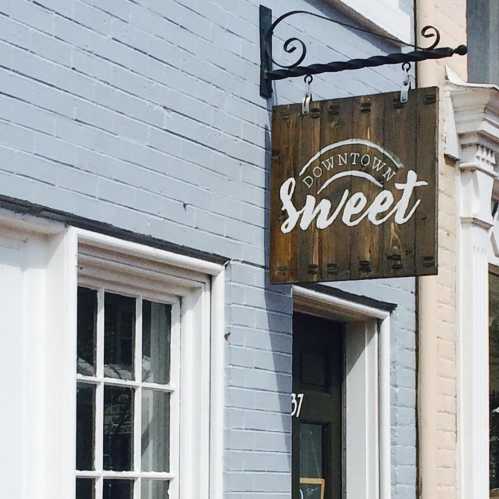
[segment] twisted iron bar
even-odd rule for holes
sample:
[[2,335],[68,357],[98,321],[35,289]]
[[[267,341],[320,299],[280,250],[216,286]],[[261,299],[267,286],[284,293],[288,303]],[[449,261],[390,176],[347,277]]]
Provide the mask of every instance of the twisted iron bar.
[[354,59],[347,61],[340,61],[323,64],[315,64],[307,66],[297,66],[287,69],[275,70],[267,72],[267,76],[272,80],[279,80],[291,77],[296,77],[317,74],[326,72],[331,73],[385,65],[410,62],[417,62],[430,59],[439,59],[449,57],[455,54],[464,55],[467,53],[467,47],[463,44],[454,49],[446,47],[426,50],[418,50],[407,53],[396,53],[383,56],[375,56],[365,59]]

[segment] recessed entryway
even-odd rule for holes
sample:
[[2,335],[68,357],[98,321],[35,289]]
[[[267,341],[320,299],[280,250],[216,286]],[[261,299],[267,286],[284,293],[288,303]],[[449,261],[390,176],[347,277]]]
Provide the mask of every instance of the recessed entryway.
[[342,494],[342,437],[343,433],[342,414],[342,396],[344,368],[344,327],[341,323],[301,313],[295,313],[293,319],[293,375],[294,413],[292,430],[293,434],[293,499],[340,499]]
[[323,286],[311,288],[294,286],[293,353],[292,437],[293,443],[293,473],[292,477],[293,499],[390,499],[390,310],[390,305]]

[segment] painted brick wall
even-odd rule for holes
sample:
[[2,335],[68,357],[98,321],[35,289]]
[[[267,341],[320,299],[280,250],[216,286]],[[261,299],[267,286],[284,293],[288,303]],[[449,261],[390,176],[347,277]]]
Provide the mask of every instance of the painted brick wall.
[[[431,364],[426,365],[426,369],[433,373],[431,392],[421,393],[422,397],[431,397],[432,407],[431,438],[425,439],[424,443],[433,457],[431,476],[423,486],[423,499],[453,499],[459,496],[457,434],[457,393],[458,389],[457,346],[457,308],[456,287],[457,253],[458,203],[456,186],[457,176],[455,161],[444,156],[447,137],[447,119],[453,119],[449,114],[448,96],[445,88],[447,66],[465,82],[467,78],[467,57],[455,57],[444,61],[426,61],[422,69],[423,85],[439,85],[441,94],[440,125],[441,154],[439,168],[439,274],[435,279],[438,298],[430,313],[435,319],[427,336],[432,343],[433,355]],[[439,27],[442,37],[442,44],[446,46],[456,46],[467,41],[466,0],[424,0],[419,4],[421,25],[433,24]]]
[[[271,106],[259,97],[258,0],[0,0],[0,193],[69,212],[176,243],[230,257],[227,287],[227,327],[230,334],[227,346],[226,499],[290,498],[290,457],[291,323],[292,303],[289,287],[269,287],[265,277],[269,127]],[[414,279],[370,283],[336,285],[341,288],[400,304],[392,321],[393,471],[394,499],[415,498],[416,465],[415,400],[415,312]],[[370,56],[395,50],[391,45],[338,26],[303,17],[284,25],[277,35],[281,38],[298,32],[309,42],[314,61]],[[315,98],[329,98],[398,89],[403,76],[399,66],[316,77],[312,88]],[[306,9],[347,20],[322,1],[289,0],[285,2],[266,0],[276,15],[290,9]],[[302,100],[304,88],[302,79],[277,84],[276,102],[283,103]],[[401,6],[411,15],[408,1]]]

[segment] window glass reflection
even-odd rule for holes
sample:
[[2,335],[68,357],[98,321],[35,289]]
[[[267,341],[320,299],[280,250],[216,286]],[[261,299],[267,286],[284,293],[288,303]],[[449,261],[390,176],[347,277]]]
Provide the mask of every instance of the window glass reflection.
[[109,386],[105,386],[104,393],[104,469],[108,470],[123,471],[127,471],[132,470],[133,462],[133,390],[126,388]]
[[97,316],[97,291],[81,287],[78,287],[77,302],[77,369],[79,374],[90,376],[95,375],[95,359]]
[[88,471],[94,469],[94,425],[95,403],[95,386],[88,384],[79,383],[77,386],[77,421],[76,444],[76,465],[78,470],[84,470]]
[[93,479],[81,478],[77,478],[76,483],[76,499],[95,499],[95,484]]
[[105,293],[105,321],[104,344],[104,366],[105,376],[109,377],[129,380],[133,379],[134,331],[135,333],[135,307],[136,299],[110,293]]
[[143,381],[161,384],[167,384],[170,380],[170,350],[171,328],[171,306],[163,304],[159,304],[144,300],[143,303],[143,338],[142,342],[143,360]]
[[111,480],[104,480],[103,487],[103,499],[133,499],[133,480],[121,480],[113,479]]
[[141,485],[141,499],[169,499],[169,481],[151,480],[143,479]]
[[319,478],[323,476],[323,469],[322,465],[323,461],[323,456],[322,452],[323,446],[323,428],[321,424],[300,423],[300,476],[310,478]]
[[142,393],[142,435],[141,439],[142,451],[142,471],[169,472],[169,458],[170,448],[169,443],[170,423],[169,419],[170,407],[170,394],[168,393],[144,389]]

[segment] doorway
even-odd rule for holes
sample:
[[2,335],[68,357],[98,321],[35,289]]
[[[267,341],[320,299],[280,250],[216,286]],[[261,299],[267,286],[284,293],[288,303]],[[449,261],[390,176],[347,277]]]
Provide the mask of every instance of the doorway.
[[344,324],[306,314],[295,312],[293,319],[293,365],[292,430],[293,448],[292,461],[293,499],[342,499],[343,451],[343,385],[345,358],[344,335]]

